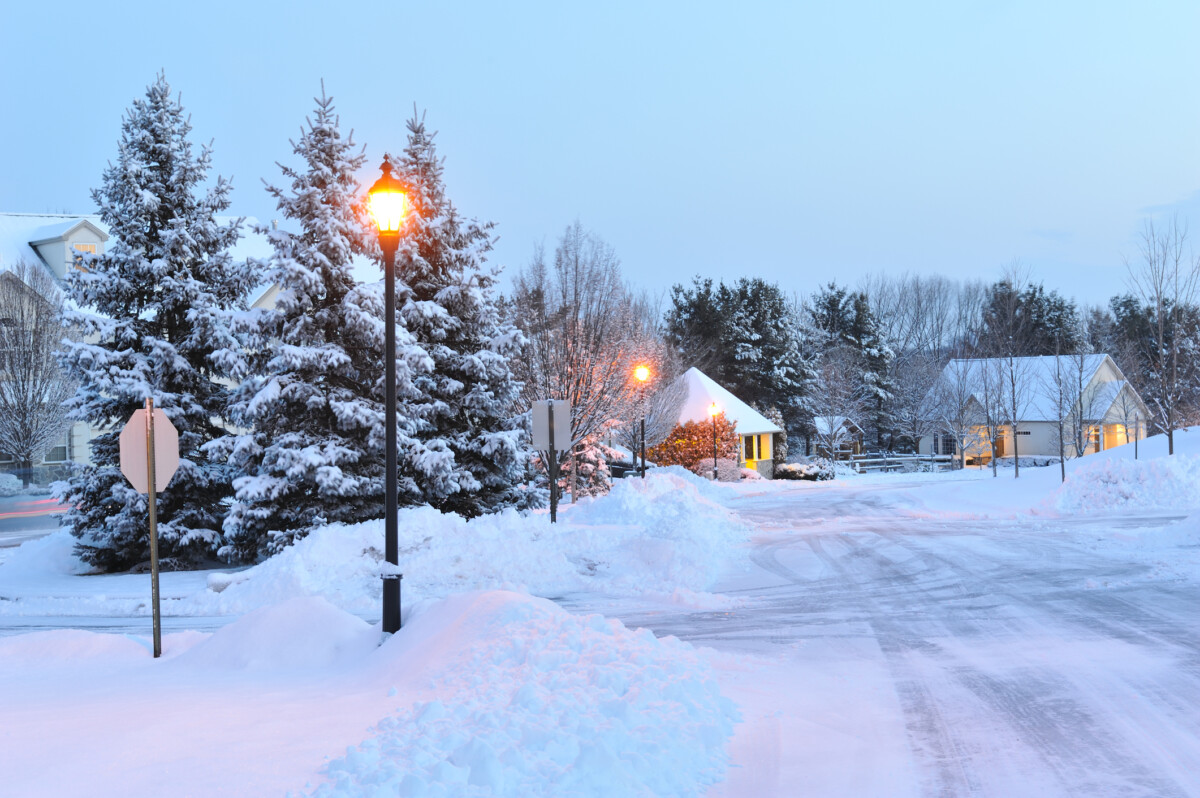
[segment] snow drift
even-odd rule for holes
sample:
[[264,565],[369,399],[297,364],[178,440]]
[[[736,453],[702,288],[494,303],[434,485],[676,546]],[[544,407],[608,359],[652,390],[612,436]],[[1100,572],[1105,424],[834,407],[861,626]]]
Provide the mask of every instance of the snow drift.
[[570,615],[549,602],[500,591],[457,596],[426,611],[380,650],[388,665],[401,671],[419,650],[454,648],[431,688],[432,695],[380,722],[369,737],[326,768],[332,781],[314,792],[321,797],[376,795],[431,796],[458,795],[567,796],[572,795],[693,796],[722,776],[727,760],[725,745],[737,716],[734,704],[721,697],[712,671],[691,646],[673,638],[657,639],[648,630],[630,631],[617,621]]
[[[749,534],[749,528],[726,509],[701,495],[694,481],[672,472],[619,482],[608,496],[561,507],[559,524],[551,524],[546,513],[524,516],[512,511],[468,520],[428,508],[403,509],[399,525],[400,570],[405,604],[464,591],[488,589],[506,589],[546,596],[591,590],[612,595],[674,594],[676,590],[706,591],[725,570]],[[242,612],[298,595],[320,595],[341,608],[365,615],[378,610],[384,543],[382,521],[323,527],[256,567],[232,574],[210,575],[209,590],[185,600],[174,612],[229,614]]]

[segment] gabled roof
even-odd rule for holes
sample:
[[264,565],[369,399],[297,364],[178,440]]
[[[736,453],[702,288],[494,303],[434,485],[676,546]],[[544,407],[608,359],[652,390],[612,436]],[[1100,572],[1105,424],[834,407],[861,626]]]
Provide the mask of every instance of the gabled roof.
[[[1055,403],[1051,386],[1055,384],[1056,366],[1072,376],[1080,366],[1077,356],[1063,355],[1014,358],[1014,365],[1026,386],[1025,396],[1026,408],[1025,417],[1019,421],[1056,421]],[[1108,410],[1127,383],[1107,354],[1089,354],[1082,357],[1083,384],[1089,393],[1088,400],[1096,409]],[[955,384],[959,380],[965,380],[971,396],[981,407],[983,403],[982,387],[984,370],[988,368],[1007,369],[1007,358],[952,360],[947,364],[939,378],[939,382]],[[1110,363],[1118,379],[1092,384],[1105,362]],[[926,400],[929,406],[933,407],[935,384]]]
[[[90,229],[103,243],[109,239],[108,233],[98,225],[100,224],[98,217],[76,217],[54,224],[46,225],[30,231],[28,244],[32,247],[55,241],[61,240],[77,229],[82,228]],[[90,220],[96,218],[95,222]]]
[[7,268],[22,260],[35,264],[45,262],[31,246],[31,242],[39,244],[59,238],[85,221],[105,237],[109,234],[96,215],[0,213],[0,268]]
[[680,378],[686,382],[688,394],[680,413],[679,422],[698,421],[707,422],[711,417],[708,409],[714,402],[730,421],[735,422],[735,428],[738,435],[772,434],[784,431],[693,366]]
[[846,426],[851,429],[852,435],[856,432],[862,432],[862,428],[852,419],[846,416],[834,415],[836,416],[815,416],[813,419],[813,425],[818,434],[823,435],[827,435],[831,434],[833,430],[839,427]]

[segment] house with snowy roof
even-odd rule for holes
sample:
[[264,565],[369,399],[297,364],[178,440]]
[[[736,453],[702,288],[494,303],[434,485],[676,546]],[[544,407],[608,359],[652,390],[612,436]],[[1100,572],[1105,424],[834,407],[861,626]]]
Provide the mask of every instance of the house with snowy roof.
[[[84,255],[103,255],[110,238],[108,229],[98,215],[63,214],[0,213],[0,273],[9,272],[21,261],[45,269],[61,284],[71,269],[76,268]],[[90,442],[97,432],[84,422],[77,422],[71,426],[59,444],[49,449],[42,463],[35,465],[35,470],[52,473],[69,461],[90,463]],[[230,251],[235,259],[267,257],[272,252],[266,237],[252,232],[256,220],[246,217],[241,240]],[[274,300],[273,286],[263,285],[247,298],[251,306],[261,306]],[[0,452],[0,472],[12,470],[18,466],[9,455]],[[231,217],[218,217],[218,221],[228,222]]]
[[[1059,456],[1059,415],[1064,419],[1064,439],[1074,440],[1077,425],[1087,446],[1078,454],[1088,454],[1119,446],[1145,436],[1149,412],[1139,395],[1108,354],[1093,354],[1013,358],[1013,372],[1017,375],[1019,419],[1015,425],[1005,421],[993,453],[983,426],[989,381],[993,392],[1006,391],[1008,360],[1004,358],[950,360],[924,400],[928,420],[942,429],[919,440],[920,454],[959,454],[956,436],[948,419],[967,419],[971,428],[965,454],[968,460],[983,464],[995,457],[1013,456],[1015,448],[1021,456]],[[1066,446],[1068,456],[1076,456],[1075,446]],[[1019,437],[1014,448],[1014,426]]]
[[687,396],[683,403],[678,420],[681,425],[691,421],[708,423],[710,419],[710,408],[714,403],[733,425],[740,440],[739,451],[739,463],[742,467],[751,468],[768,478],[774,475],[772,437],[783,430],[698,369],[694,367],[687,370],[681,377],[687,389]]
[[860,425],[848,416],[834,415],[832,416],[813,416],[813,427],[816,433],[816,449],[819,456],[835,459],[848,459],[854,455],[862,454],[864,432]]

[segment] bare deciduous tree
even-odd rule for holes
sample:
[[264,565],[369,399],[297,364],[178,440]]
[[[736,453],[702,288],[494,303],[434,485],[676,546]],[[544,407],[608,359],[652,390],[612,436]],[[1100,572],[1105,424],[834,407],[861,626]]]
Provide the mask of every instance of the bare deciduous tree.
[[959,454],[960,468],[964,468],[968,450],[982,455],[982,444],[978,431],[983,422],[981,407],[975,395],[978,386],[974,385],[976,365],[981,362],[964,359],[955,359],[950,361],[938,379],[932,393],[934,410],[940,429],[954,439]]
[[52,277],[40,266],[19,260],[10,270],[0,274],[0,450],[12,456],[19,464],[25,483],[29,483],[33,464],[61,439],[69,425],[62,404],[75,393],[75,385],[66,378],[54,354],[65,334],[62,310],[62,295]]
[[909,441],[914,452],[918,451],[921,438],[935,433],[939,427],[934,394],[931,390],[938,376],[936,364],[918,351],[895,362],[900,364],[896,369],[893,379],[893,390],[892,413],[901,436]]
[[523,359],[514,365],[514,371],[523,384],[522,398],[527,406],[544,399],[566,400],[572,405],[571,439],[574,444],[596,439],[611,426],[634,419],[640,392],[632,375],[636,364],[647,363],[658,373],[665,358],[665,347],[653,326],[656,313],[643,298],[635,297],[620,277],[619,261],[613,249],[577,222],[566,228],[556,247],[552,263],[548,263],[540,246],[528,267],[517,275],[510,307],[511,321],[525,333],[529,341]]
[[1073,410],[1077,405],[1077,384],[1064,357],[1055,357],[1052,368],[1042,374],[1040,389],[1047,402],[1045,406],[1053,417],[1055,442],[1057,446],[1060,463],[1060,473],[1061,481],[1065,482],[1065,464],[1068,433],[1068,424]]
[[1156,412],[1156,424],[1167,433],[1169,454],[1174,454],[1174,432],[1181,419],[1181,411],[1193,389],[1194,358],[1183,355],[1190,336],[1184,335],[1184,321],[1195,300],[1199,270],[1197,260],[1188,253],[1188,228],[1175,217],[1165,227],[1159,228],[1151,221],[1146,221],[1139,245],[1141,261],[1137,266],[1126,260],[1130,287],[1148,307],[1151,313],[1152,339],[1143,344],[1153,386],[1150,398]]
[[978,365],[974,377],[978,382],[978,391],[976,395],[980,402],[981,419],[986,439],[989,444],[993,477],[998,476],[998,459],[1001,439],[1009,414],[1006,398],[1005,377],[1002,361],[994,358],[976,361]]
[[852,352],[843,346],[825,352],[819,364],[812,399],[815,435],[818,449],[823,448],[830,458],[834,458],[839,449],[853,436],[844,422],[848,420],[857,426],[867,404],[862,382],[856,371]]

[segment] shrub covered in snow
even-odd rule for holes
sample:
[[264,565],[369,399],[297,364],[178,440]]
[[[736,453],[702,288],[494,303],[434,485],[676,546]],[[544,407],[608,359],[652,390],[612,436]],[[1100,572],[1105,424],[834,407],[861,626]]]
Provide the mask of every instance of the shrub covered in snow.
[[744,480],[759,480],[763,479],[762,475],[758,473],[755,469],[747,468],[741,468],[741,478]]
[[735,428],[736,420],[727,419],[722,411],[713,420],[693,421],[677,425],[664,440],[647,451],[647,458],[660,465],[681,465],[695,471],[707,456],[709,473],[711,473],[714,448],[714,435],[716,439],[716,453],[719,458],[732,458],[736,460],[740,440]]
[[[735,460],[719,458],[717,464],[718,481],[725,482],[738,482],[742,477],[742,470]],[[696,474],[703,477],[711,477],[713,470],[713,458],[709,457],[695,463],[691,470]]]
[[776,467],[775,476],[780,479],[821,481],[832,480],[835,475],[834,463],[825,458],[815,458],[808,462],[787,463]]
[[20,479],[14,475],[10,474],[0,474],[0,497],[10,497],[19,494],[22,490],[22,483]]

